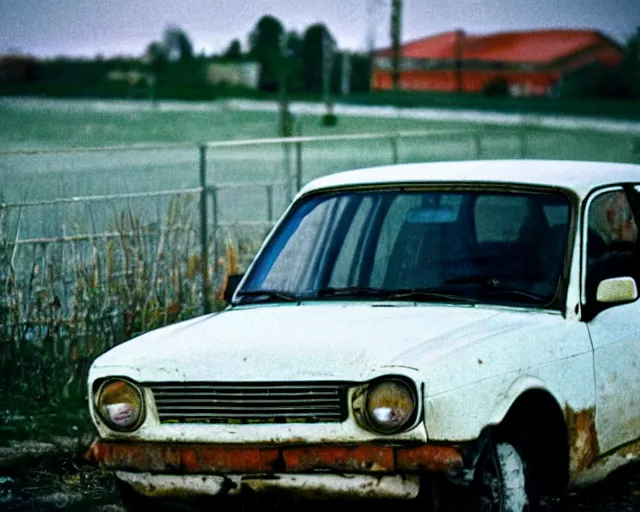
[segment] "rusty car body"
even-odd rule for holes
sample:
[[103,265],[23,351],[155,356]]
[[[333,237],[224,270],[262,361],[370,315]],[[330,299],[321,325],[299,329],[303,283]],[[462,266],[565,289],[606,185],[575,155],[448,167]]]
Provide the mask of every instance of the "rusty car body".
[[439,478],[468,488],[476,508],[522,512],[542,497],[595,481],[640,456],[640,322],[637,281],[640,270],[636,219],[640,216],[640,165],[536,160],[509,160],[398,165],[357,170],[322,177],[303,188],[269,235],[223,311],[153,331],[112,349],[94,362],[89,373],[89,408],[99,435],[89,457],[115,472],[131,500],[193,495],[231,496],[244,490],[317,495],[411,499]]

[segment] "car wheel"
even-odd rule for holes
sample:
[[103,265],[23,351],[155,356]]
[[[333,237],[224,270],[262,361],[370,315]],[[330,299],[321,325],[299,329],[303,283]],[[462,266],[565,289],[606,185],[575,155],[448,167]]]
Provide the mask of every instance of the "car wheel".
[[534,500],[531,490],[526,462],[514,445],[506,441],[489,441],[478,460],[475,467],[471,493],[471,510],[485,512],[530,512],[534,510]]

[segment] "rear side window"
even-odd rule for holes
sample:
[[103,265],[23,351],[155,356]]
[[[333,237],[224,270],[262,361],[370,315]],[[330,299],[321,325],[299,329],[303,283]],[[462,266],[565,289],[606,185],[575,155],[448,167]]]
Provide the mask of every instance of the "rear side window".
[[588,214],[588,255],[590,259],[598,258],[610,251],[627,250],[637,242],[638,230],[629,201],[624,191],[622,189],[603,193],[593,199]]
[[587,301],[595,304],[598,284],[604,279],[627,276],[632,277],[637,281],[640,276],[640,263],[637,250],[638,229],[628,197],[623,189],[617,189],[604,192],[594,198],[590,204],[587,214],[587,250],[586,293]]

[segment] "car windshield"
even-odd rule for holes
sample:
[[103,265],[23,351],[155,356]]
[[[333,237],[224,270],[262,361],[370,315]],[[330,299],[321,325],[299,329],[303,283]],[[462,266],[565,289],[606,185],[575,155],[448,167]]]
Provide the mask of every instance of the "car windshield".
[[474,190],[398,190],[344,191],[311,196],[297,203],[280,225],[255,263],[242,289],[238,291],[236,303],[276,302],[307,300],[393,300],[545,306],[552,304],[559,285],[567,243],[571,204],[565,195],[554,191],[504,191],[481,188]]

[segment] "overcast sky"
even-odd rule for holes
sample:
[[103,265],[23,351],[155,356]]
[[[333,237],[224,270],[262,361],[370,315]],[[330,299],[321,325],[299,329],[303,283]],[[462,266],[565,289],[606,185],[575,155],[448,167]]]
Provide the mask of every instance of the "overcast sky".
[[[160,39],[167,24],[174,24],[184,29],[192,41],[196,52],[220,52],[233,38],[239,38],[245,46],[248,34],[262,15],[271,14],[279,18],[288,30],[294,29],[301,31],[312,23],[324,22],[343,49],[366,50],[370,27],[376,26],[376,47],[388,46],[390,0],[0,0],[0,54],[18,52],[41,56],[69,55],[80,56],[141,55],[150,41]],[[620,41],[625,41],[640,24],[640,0],[404,0],[403,37],[405,41],[461,27],[470,33],[537,28],[595,28]]]

